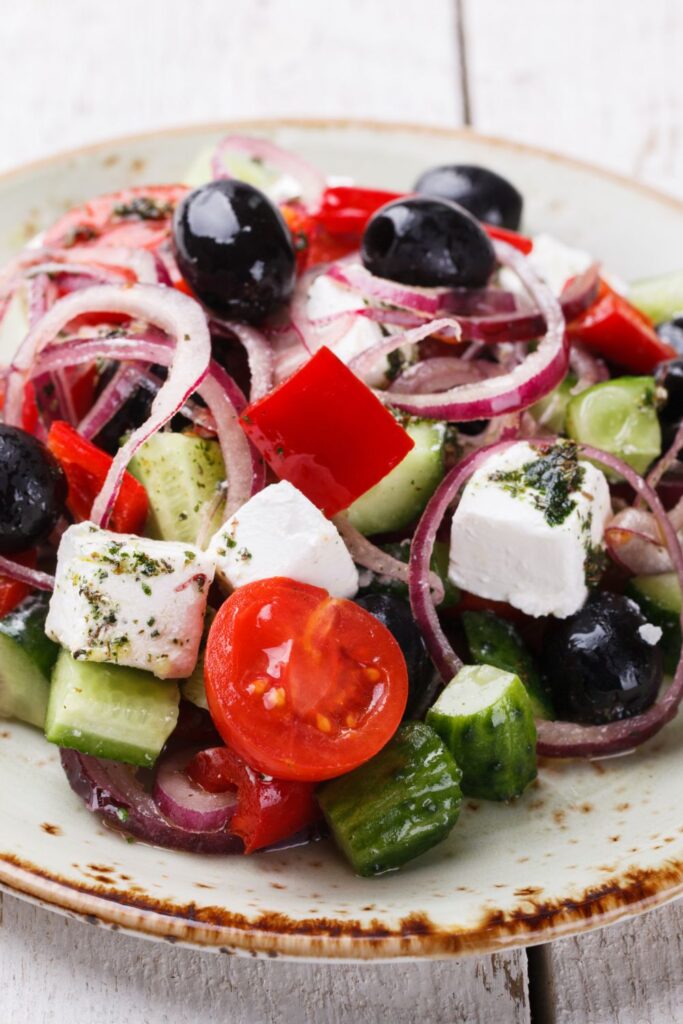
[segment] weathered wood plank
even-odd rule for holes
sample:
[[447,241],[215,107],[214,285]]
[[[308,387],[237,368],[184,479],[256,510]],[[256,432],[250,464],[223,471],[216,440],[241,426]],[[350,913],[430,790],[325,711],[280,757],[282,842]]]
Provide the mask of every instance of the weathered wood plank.
[[535,969],[536,997],[542,996],[543,1024],[639,1024],[669,1024],[682,1020],[683,994],[683,904],[679,902],[586,936],[562,940],[536,951]]
[[0,1020],[20,1024],[61,1024],[68,1020],[109,1024],[190,1024],[211,1019],[219,1008],[221,1020],[249,1024],[393,1024],[470,1024],[529,1024],[526,957],[520,953],[460,961],[389,964],[313,964],[239,959],[188,950],[117,934],[53,914],[6,896],[0,938]]
[[205,0],[119,0],[114,4],[94,5],[87,0],[56,4],[43,0],[4,5],[0,49],[0,93],[4,98],[0,115],[3,142],[0,166],[6,166],[95,139],[190,122],[259,116],[296,115],[374,118],[455,124],[461,115],[454,11],[450,0],[371,0],[346,0],[345,4],[330,0]]
[[473,123],[478,130],[517,139],[586,159],[683,195],[683,92],[681,88],[680,56],[683,46],[683,6],[676,0],[631,0],[553,0],[518,0],[514,3],[501,3],[497,0],[463,0]]

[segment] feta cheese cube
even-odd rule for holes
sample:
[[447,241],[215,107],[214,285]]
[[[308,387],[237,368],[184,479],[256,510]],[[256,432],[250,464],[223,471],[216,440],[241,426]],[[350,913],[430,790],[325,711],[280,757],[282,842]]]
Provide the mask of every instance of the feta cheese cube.
[[191,544],[153,540],[104,530],[86,522],[69,527],[62,537],[58,552],[55,589],[51,598],[46,624],[46,633],[80,660],[115,663],[148,671],[161,678],[183,678],[191,673],[197,660],[209,588],[215,573],[214,558]]
[[283,481],[257,493],[231,517],[213,537],[209,549],[215,560],[218,574],[232,589],[263,578],[282,576],[324,588],[334,597],[352,598],[358,590],[358,573],[351,557],[334,524],[291,483]]
[[[361,296],[325,275],[320,275],[314,281],[309,290],[307,300],[307,314],[313,320],[339,313],[352,311],[361,308],[363,303]],[[366,318],[358,316],[351,326],[334,344],[334,352],[344,362],[348,364],[353,358],[381,340],[383,336],[380,325]]]
[[[593,260],[588,252],[569,246],[549,235],[544,233],[533,236],[533,247],[528,259],[531,265],[556,295],[560,295],[564,286],[569,279],[582,273],[590,266]],[[527,293],[516,274],[512,271],[505,269],[500,274],[500,283],[506,289],[523,294]]]
[[[602,548],[605,525],[611,514],[610,495],[605,475],[590,463],[578,460],[573,445],[558,445],[544,453],[522,441],[491,457],[470,477],[452,520],[449,571],[449,578],[460,587],[482,597],[507,602],[532,616],[552,615],[563,619],[577,611],[589,595],[586,578],[589,558]],[[547,472],[551,465],[548,459],[566,458],[556,473]]]

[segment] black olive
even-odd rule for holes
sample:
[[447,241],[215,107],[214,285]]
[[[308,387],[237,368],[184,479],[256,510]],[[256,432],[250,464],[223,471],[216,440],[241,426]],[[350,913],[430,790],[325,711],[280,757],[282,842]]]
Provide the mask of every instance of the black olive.
[[66,481],[60,466],[45,446],[30,434],[16,427],[0,424],[0,554],[10,554],[31,547],[48,535],[63,512],[67,489]]
[[224,317],[252,322],[262,321],[290,299],[295,283],[295,254],[290,233],[279,211],[264,194],[245,182],[230,179],[213,181],[191,192],[176,208],[173,220],[173,236],[176,259],[181,273],[197,297],[211,310]]
[[683,315],[681,315],[659,324],[656,328],[657,333],[661,339],[672,346],[679,354],[683,356]]
[[544,639],[541,659],[545,682],[550,687],[559,718],[582,723],[601,724],[634,716],[648,708],[656,699],[662,677],[661,650],[648,634],[653,629],[634,602],[623,596],[604,592],[594,594],[580,611],[566,619],[557,621],[549,628]]
[[456,423],[455,426],[459,432],[468,436],[476,436],[483,432],[487,427],[490,421],[486,420],[475,420],[473,421]]
[[426,170],[417,181],[414,188],[417,193],[444,198],[459,204],[481,221],[517,231],[521,222],[523,199],[518,190],[507,180],[498,174],[486,168],[472,165],[445,165]]
[[392,595],[378,593],[365,595],[356,599],[356,603],[368,611],[390,631],[400,646],[406,662],[409,682],[409,695],[404,717],[421,717],[432,702],[439,684],[435,677],[434,669],[428,654],[420,631],[413,617],[408,602]]
[[671,424],[676,425],[683,419],[683,359],[673,359],[659,363],[655,369],[654,374],[657,386],[666,390],[666,397],[658,409],[658,414],[662,424],[667,425]]
[[486,284],[495,267],[495,256],[490,240],[476,220],[463,208],[446,200],[423,197],[415,197],[391,202],[380,208],[369,220],[362,239],[361,254],[364,267],[377,276],[414,286],[480,287]]

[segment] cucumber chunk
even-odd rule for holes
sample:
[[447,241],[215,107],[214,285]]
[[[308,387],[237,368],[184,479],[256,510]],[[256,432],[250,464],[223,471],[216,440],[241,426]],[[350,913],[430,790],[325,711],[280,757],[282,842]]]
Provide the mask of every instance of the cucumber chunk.
[[58,646],[46,636],[44,629],[49,600],[47,595],[40,594],[26,599],[15,609],[0,620],[0,718],[13,718],[43,728],[46,714],[50,689],[50,675],[59,651]]
[[647,620],[662,629],[662,637],[660,643],[663,659],[664,672],[671,675],[675,672],[681,652],[681,631],[680,624],[681,602],[681,593],[676,573],[670,572],[657,575],[643,575],[634,577],[627,585],[626,594],[636,601]]
[[490,612],[467,611],[462,614],[462,621],[470,651],[473,660],[479,664],[489,665],[518,676],[527,690],[535,717],[545,719],[553,719],[555,715],[550,695],[544,687],[538,670],[531,654],[528,650],[514,625]]
[[530,411],[538,423],[553,434],[565,434],[567,407],[573,396],[572,391],[577,382],[575,377],[569,374],[558,386],[532,406]]
[[677,271],[667,274],[641,280],[633,283],[630,287],[628,293],[629,301],[657,324],[675,317],[683,312],[683,271]]
[[[572,439],[614,454],[642,474],[661,453],[662,437],[655,401],[656,387],[654,378],[647,376],[617,378],[594,385],[572,398],[568,405],[566,420],[567,432]],[[609,471],[603,470],[609,477]]]
[[110,664],[76,661],[67,651],[61,650],[53,674],[45,728],[46,738],[51,742],[95,756],[147,767],[153,765],[177,722],[180,698],[178,685],[174,682],[158,680],[148,672]]
[[489,665],[463,667],[442,693],[427,714],[427,721],[442,738],[463,772],[462,791],[470,796],[493,800],[508,800],[521,794],[537,774],[536,755],[536,732],[531,701],[518,676]]
[[373,758],[350,773],[324,784],[317,792],[318,800],[336,841],[358,874],[368,876],[395,869],[428,850],[446,838],[458,819],[462,798],[460,783],[461,772],[446,747],[432,729],[423,723],[409,722],[401,726],[391,741]]
[[446,426],[443,422],[417,419],[407,421],[404,425],[407,432],[415,443],[413,448],[395,468],[351,505],[348,510],[349,520],[360,532],[367,535],[400,530],[414,522],[420,515],[444,475],[444,453]]
[[[196,541],[207,503],[214,499],[217,489],[225,479],[225,469],[218,442],[192,435],[166,432],[159,432],[144,443],[131,461],[129,470],[144,486],[149,497],[150,509],[145,531],[152,538],[189,543]],[[208,537],[218,529],[223,518],[220,506],[213,517]]]

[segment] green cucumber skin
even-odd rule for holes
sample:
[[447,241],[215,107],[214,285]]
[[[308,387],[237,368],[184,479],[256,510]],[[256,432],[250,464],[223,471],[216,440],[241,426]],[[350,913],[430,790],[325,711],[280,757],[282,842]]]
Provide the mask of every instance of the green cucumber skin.
[[457,821],[462,801],[460,784],[461,772],[444,744],[429,726],[418,722],[408,722],[401,726],[391,741],[373,758],[350,773],[322,785],[317,792],[317,798],[337,842],[356,872],[362,876],[371,876],[395,869],[430,849],[447,837]]
[[[213,500],[218,486],[225,480],[225,469],[218,442],[191,435],[167,432],[162,432],[155,435],[143,444],[127,468],[146,488],[149,500],[149,512],[145,531],[152,538],[190,543],[196,542],[206,503]],[[222,516],[218,508],[211,525],[209,535],[220,527]]]
[[[536,746],[536,731],[530,699],[518,676],[500,701],[472,715],[454,717],[430,708],[426,720],[444,741],[462,771],[462,790],[465,795],[493,801],[506,801],[520,796],[537,775]],[[493,709],[504,719],[498,724],[493,723]]]
[[635,600],[648,621],[662,629],[661,648],[665,674],[674,675],[680,658],[682,641],[680,621],[681,605],[681,595],[676,574],[672,572],[654,576],[637,576],[630,580],[625,591],[626,595]]
[[44,627],[49,601],[48,595],[40,594],[28,598],[0,621],[0,718],[13,718],[43,729],[47,709],[50,686],[50,675],[59,651],[58,646],[45,635]]
[[518,676],[527,690],[535,717],[550,720],[556,718],[551,698],[543,685],[540,673],[537,668],[531,655],[513,624],[499,618],[491,612],[466,611],[462,615],[462,621],[470,651],[473,660],[479,664],[487,664]]
[[50,742],[91,755],[144,767],[152,767],[177,723],[180,697],[178,683],[157,679],[149,673],[112,664],[77,661],[62,649],[54,669],[44,733]]
[[652,320],[655,325],[673,318],[683,313],[683,271],[675,271],[671,273],[634,282],[629,289],[628,298],[631,303]]
[[406,431],[415,442],[415,446],[396,467],[373,487],[354,502],[348,509],[348,517],[353,526],[365,535],[384,533],[402,529],[410,525],[419,517],[444,474],[444,455],[446,428],[442,421],[410,420],[405,425]]
[[[578,442],[588,444],[617,456],[642,475],[652,462],[661,455],[662,436],[656,409],[656,385],[653,377],[645,376],[615,378],[593,385],[572,398],[567,407],[566,426],[569,437]],[[607,478],[617,479],[617,474],[600,465]]]

